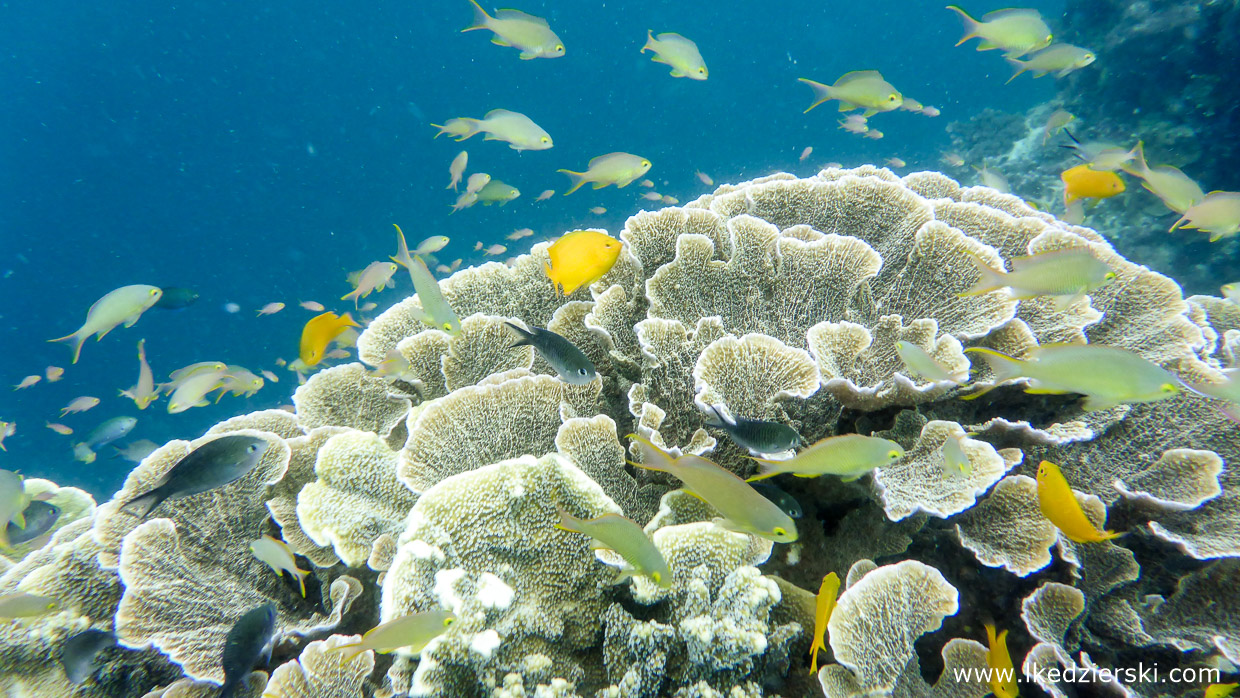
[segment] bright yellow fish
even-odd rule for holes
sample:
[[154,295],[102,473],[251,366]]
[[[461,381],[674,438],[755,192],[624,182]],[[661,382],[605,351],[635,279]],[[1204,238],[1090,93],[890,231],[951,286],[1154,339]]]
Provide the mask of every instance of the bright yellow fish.
[[73,344],[73,363],[77,364],[83,343],[92,335],[96,335],[99,341],[118,325],[129,327],[136,323],[140,316],[162,297],[162,289],[148,285],[129,285],[111,291],[94,303],[88,311],[85,323],[75,332],[64,337],[48,340],[52,342],[69,342]]
[[327,345],[349,327],[362,327],[347,313],[338,317],[334,312],[328,311],[309,320],[304,327],[301,338],[299,356],[306,365],[313,366],[323,360]]
[[622,249],[621,242],[601,232],[586,230],[570,232],[558,239],[548,250],[550,264],[545,266],[546,273],[560,293],[570,295],[583,285],[588,285],[599,279],[614,266]]
[[958,6],[951,5],[946,8],[957,12],[965,24],[966,34],[956,45],[960,45],[973,38],[982,39],[976,49],[980,51],[1002,49],[1007,57],[1016,57],[1047,47],[1053,41],[1053,35],[1037,10],[1020,8],[1001,9],[984,15],[980,21],[974,19]]
[[1092,168],[1087,164],[1082,164],[1064,171],[1061,175],[1061,180],[1064,184],[1064,206],[1069,206],[1075,201],[1087,198],[1100,199],[1112,197],[1125,191],[1125,186],[1121,178],[1112,171],[1099,171]]
[[1203,698],[1226,698],[1232,695],[1240,685],[1234,682],[1225,684],[1217,683],[1212,684],[1205,689]]
[[1053,523],[1057,529],[1074,542],[1080,543],[1101,542],[1115,538],[1123,534],[1109,531],[1099,531],[1086,516],[1069,484],[1057,465],[1048,461],[1041,461],[1036,476],[1039,507],[1045,517]]
[[814,636],[810,650],[811,660],[811,674],[817,674],[818,651],[827,649],[824,640],[830,618],[837,601],[840,581],[836,573],[832,572],[823,577],[816,599]]
[[989,648],[986,654],[987,663],[991,671],[989,681],[992,690],[996,698],[1018,698],[1019,694],[1017,684],[1015,680],[1015,669],[1010,655],[1006,645],[1007,630],[997,633],[994,625],[986,622],[985,627],[987,633]]

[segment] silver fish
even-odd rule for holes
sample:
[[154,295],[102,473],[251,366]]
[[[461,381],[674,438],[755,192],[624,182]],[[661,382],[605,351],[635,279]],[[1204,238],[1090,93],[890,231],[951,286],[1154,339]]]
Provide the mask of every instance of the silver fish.
[[131,416],[118,416],[104,421],[91,431],[83,443],[92,450],[96,450],[125,436],[137,425],[137,419]]
[[48,532],[54,526],[62,512],[58,506],[38,499],[30,502],[23,513],[26,524],[24,529],[9,521],[7,527],[7,536],[10,544],[15,545],[31,541]]
[[710,405],[715,415],[714,419],[708,419],[707,424],[725,430],[735,443],[755,453],[765,454],[776,453],[792,449],[801,443],[800,435],[792,428],[780,423],[739,417],[727,418],[717,405]]
[[574,385],[584,385],[594,380],[597,374],[594,366],[588,357],[569,340],[549,330],[531,326],[531,330],[526,330],[510,322],[504,323],[518,338],[512,346],[528,345],[535,348],[565,382]]
[[212,490],[228,484],[244,476],[254,468],[270,445],[265,439],[243,435],[227,435],[205,443],[197,447],[174,465],[156,488],[125,503],[120,509],[143,519],[166,499],[175,499]]

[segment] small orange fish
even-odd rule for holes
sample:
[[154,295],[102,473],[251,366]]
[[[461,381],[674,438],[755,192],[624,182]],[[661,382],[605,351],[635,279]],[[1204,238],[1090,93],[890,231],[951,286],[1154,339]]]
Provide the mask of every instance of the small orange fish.
[[301,338],[299,355],[302,361],[308,366],[314,366],[323,360],[328,345],[349,327],[360,327],[348,313],[338,317],[334,312],[328,311],[312,318],[304,327]]
[[1121,178],[1113,172],[1094,170],[1087,164],[1082,164],[1065,171],[1060,175],[1064,185],[1064,205],[1068,206],[1075,201],[1087,198],[1099,199],[1112,197],[1125,191],[1125,186]]
[[545,266],[546,273],[560,293],[570,295],[584,285],[588,285],[599,279],[615,265],[622,248],[621,242],[599,231],[585,230],[571,232],[563,236],[547,249],[551,264]]

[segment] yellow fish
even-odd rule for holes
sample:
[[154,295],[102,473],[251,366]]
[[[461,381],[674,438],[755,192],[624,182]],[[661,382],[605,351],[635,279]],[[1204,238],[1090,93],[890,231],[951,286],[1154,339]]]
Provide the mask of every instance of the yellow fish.
[[450,628],[457,618],[451,612],[439,609],[434,609],[429,611],[401,616],[373,628],[362,636],[360,642],[337,646],[334,651],[349,649],[356,650],[344,661],[348,662],[358,655],[369,650],[381,653],[388,653],[398,649],[404,648],[416,656],[433,640]]
[[1240,683],[1233,682],[1225,684],[1217,683],[1212,684],[1205,689],[1203,698],[1226,698],[1234,693],[1239,686],[1240,688]]
[[92,335],[96,335],[99,341],[118,325],[132,326],[144,312],[156,303],[162,297],[162,290],[158,287],[146,285],[131,285],[118,288],[106,294],[90,307],[85,323],[75,332],[64,337],[48,340],[52,342],[72,342],[74,346],[73,364],[77,364],[83,343]]
[[1069,305],[1077,298],[1111,283],[1117,277],[1110,267],[1084,249],[1064,248],[1011,259],[1013,272],[992,269],[978,256],[968,253],[982,277],[974,286],[959,295],[963,297],[979,295],[1007,287],[1014,298],[1023,300],[1045,295],[1060,298],[1062,307]]
[[530,60],[536,58],[553,58],[563,56],[565,52],[564,44],[550,28],[546,20],[514,9],[500,9],[493,18],[474,0],[470,0],[475,12],[474,23],[461,32],[485,29],[494,32],[492,43],[501,46],[507,46],[519,49],[521,60]]
[[1213,191],[1185,211],[1180,219],[1175,222],[1170,230],[1174,232],[1177,228],[1196,229],[1209,234],[1211,243],[1240,231],[1240,192]]
[[143,410],[158,397],[159,392],[155,387],[152,371],[146,359],[144,343],[146,339],[140,339],[138,343],[139,375],[136,385],[127,390],[120,391],[120,395],[133,400],[139,410]]
[[957,12],[965,24],[966,34],[956,45],[960,45],[973,38],[981,38],[977,51],[1003,49],[1007,57],[1017,57],[1049,46],[1053,39],[1053,35],[1037,10],[1020,8],[1002,9],[984,15],[980,21],[974,19],[958,6],[950,5],[945,8]]
[[816,600],[814,636],[810,650],[811,660],[811,674],[817,674],[817,655],[819,650],[826,650],[826,645],[824,640],[828,623],[837,600],[840,581],[836,574],[832,572],[823,577]]
[[815,94],[815,101],[804,111],[807,112],[826,101],[835,99],[840,101],[839,111],[846,111],[861,108],[867,118],[877,113],[890,111],[900,108],[903,103],[903,97],[878,71],[866,70],[846,73],[838,79],[834,85],[827,85],[803,78],[798,79],[812,88]]
[[479,132],[485,133],[484,140],[497,140],[508,142],[511,148],[518,151],[531,150],[544,150],[553,147],[553,142],[549,134],[524,114],[504,109],[492,109],[481,119],[463,118],[473,129],[471,133],[458,139],[463,140]]
[[1092,168],[1087,164],[1082,164],[1064,171],[1061,175],[1061,180],[1064,184],[1064,206],[1069,206],[1075,201],[1087,198],[1099,199],[1112,197],[1125,191],[1125,185],[1118,175],[1111,171],[1099,171]]
[[856,480],[876,468],[889,465],[906,455],[904,449],[897,443],[886,439],[856,434],[846,434],[822,439],[802,450],[791,459],[777,460],[753,458],[760,466],[759,473],[747,479],[750,483],[783,474],[792,474],[798,477],[817,477],[828,474],[840,476],[846,481]]
[[595,190],[613,184],[621,189],[641,177],[651,168],[651,162],[646,158],[623,152],[615,152],[591,158],[586,172],[575,172],[565,169],[556,170],[568,175],[573,185],[564,195],[569,195],[588,182],[592,183]]
[[316,365],[323,360],[327,345],[349,327],[362,327],[347,313],[338,317],[334,312],[328,311],[309,320],[304,327],[301,338],[299,356],[308,367]]
[[654,54],[653,62],[664,63],[672,68],[670,75],[674,77],[686,77],[690,79],[702,81],[708,79],[708,70],[696,44],[692,41],[676,33],[662,33],[655,37],[650,29],[648,32],[648,39],[641,51],[651,50]]
[[1057,465],[1048,461],[1042,461],[1039,465],[1036,478],[1039,507],[1044,516],[1054,524],[1056,528],[1071,540],[1078,543],[1101,542],[1115,538],[1123,534],[1109,531],[1099,531],[1086,516],[1069,484]]
[[1056,109],[1048,118],[1043,130],[1042,144],[1045,145],[1048,139],[1057,133],[1075,119],[1075,115],[1062,109]]
[[986,658],[990,671],[989,684],[996,698],[1018,698],[1019,694],[1017,684],[1015,680],[1015,669],[1010,655],[1006,645],[1006,630],[996,634],[996,627],[991,623],[986,623],[985,628],[987,633],[989,648],[986,654]]
[[478,190],[477,195],[477,201],[487,206],[497,203],[502,206],[520,196],[520,191],[516,188],[499,180],[491,179],[488,183]]
[[478,121],[473,119],[461,118],[451,118],[442,125],[438,124],[429,124],[439,130],[433,138],[437,138],[441,135],[447,135],[454,138],[459,141],[467,139],[479,132],[477,125]]
[[602,277],[614,266],[622,249],[621,242],[599,231],[584,230],[567,233],[547,249],[551,264],[545,266],[546,274],[560,292],[569,296],[582,286],[588,286]]

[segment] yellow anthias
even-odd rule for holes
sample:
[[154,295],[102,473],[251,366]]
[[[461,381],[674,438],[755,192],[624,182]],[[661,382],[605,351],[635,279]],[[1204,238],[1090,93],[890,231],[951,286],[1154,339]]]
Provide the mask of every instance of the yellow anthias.
[[814,90],[815,100],[805,111],[806,113],[826,101],[834,99],[840,101],[839,111],[847,111],[860,108],[865,110],[863,115],[867,118],[877,113],[895,110],[901,107],[904,99],[900,92],[877,71],[873,70],[847,72],[838,79],[834,85],[827,85],[804,78],[798,79]]
[[816,599],[814,633],[810,650],[811,662],[810,674],[818,674],[818,651],[826,649],[825,638],[830,618],[837,601],[840,581],[837,575],[833,571],[823,577]]
[[147,285],[129,285],[111,291],[94,303],[89,309],[85,323],[75,332],[64,337],[48,340],[52,342],[71,342],[74,346],[73,363],[77,364],[83,343],[93,334],[100,340],[118,325],[129,327],[136,323],[142,314],[159,300],[163,291],[158,287]]
[[530,60],[536,58],[553,58],[563,56],[565,52],[564,44],[551,29],[545,19],[512,9],[500,9],[493,18],[474,0],[470,0],[475,12],[474,23],[461,31],[466,32],[485,29],[493,32],[492,44],[520,49],[521,60]]
[[951,5],[946,8],[957,12],[965,24],[966,33],[956,45],[960,45],[973,38],[982,39],[976,49],[980,51],[1002,49],[1008,57],[1016,57],[1050,46],[1054,36],[1037,10],[1022,8],[1001,9],[984,15],[980,21],[974,19],[958,6]]
[[702,81],[708,78],[708,70],[695,42],[679,34],[670,32],[660,34],[656,37],[652,31],[648,30],[648,39],[641,52],[649,50],[655,54],[652,59],[653,62],[664,63],[672,68],[670,75],[674,77],[682,77]]
[[614,152],[593,158],[589,161],[587,170],[583,172],[576,172],[565,169],[556,170],[568,175],[574,184],[564,195],[570,195],[587,182],[592,183],[595,190],[613,184],[621,189],[646,174],[652,166],[648,159],[624,152]]

